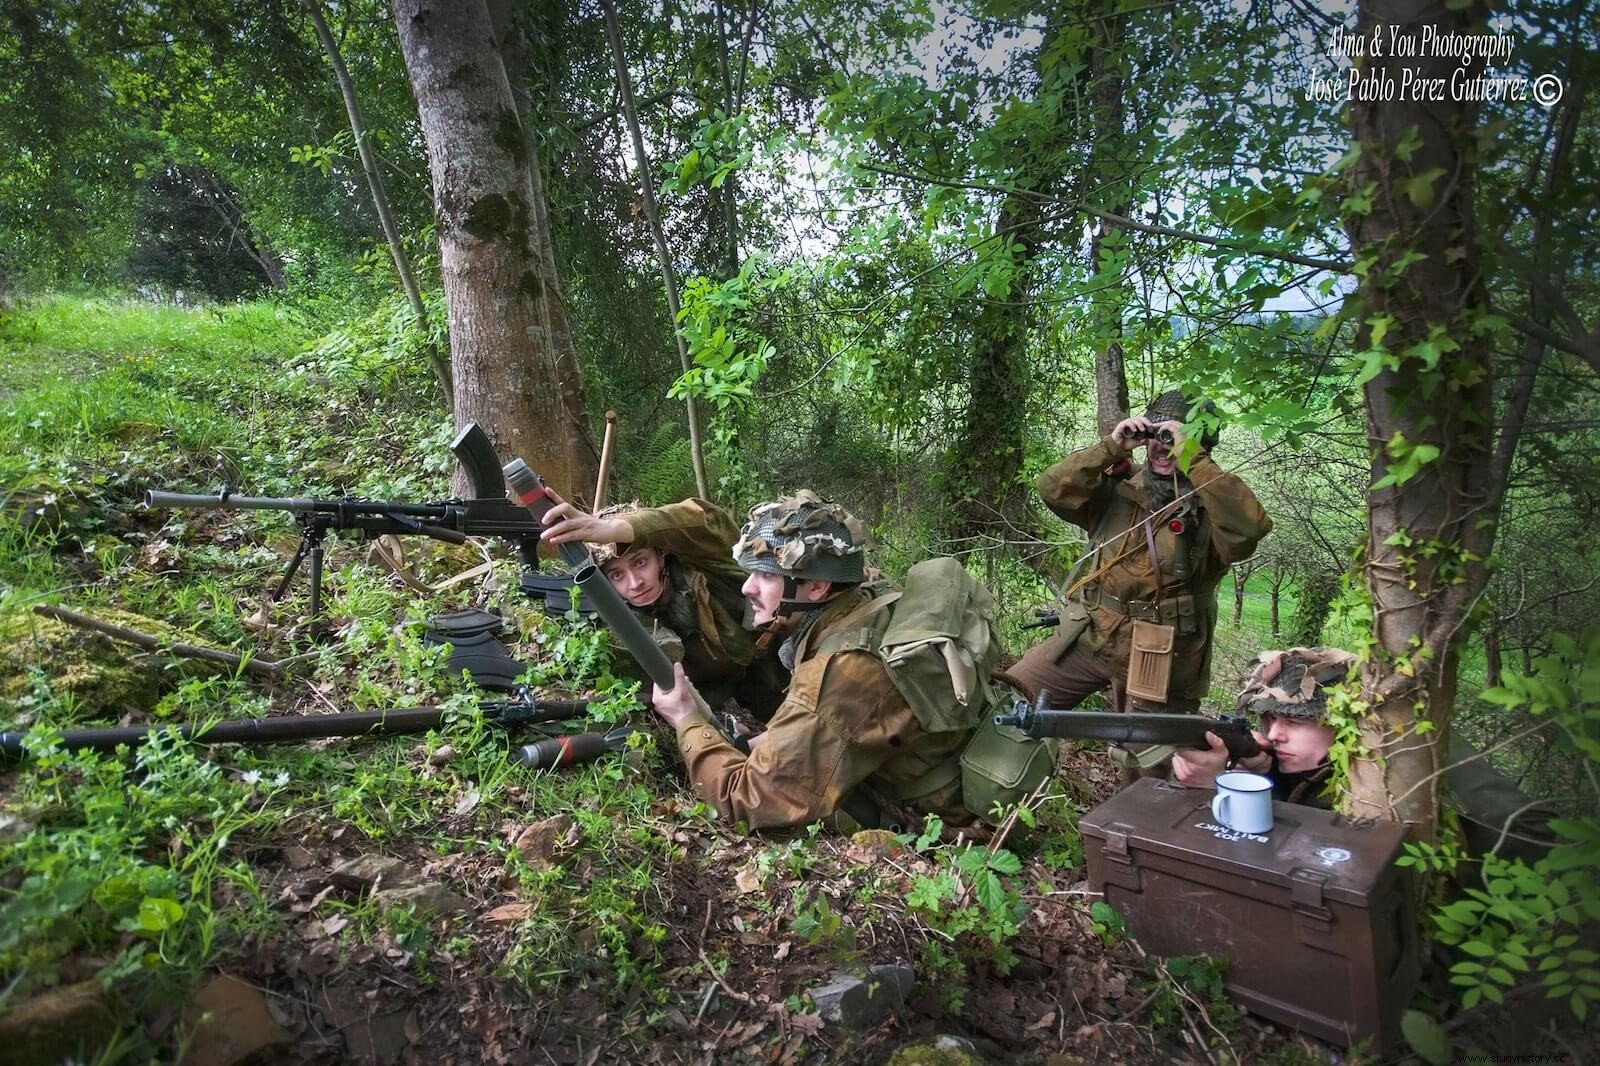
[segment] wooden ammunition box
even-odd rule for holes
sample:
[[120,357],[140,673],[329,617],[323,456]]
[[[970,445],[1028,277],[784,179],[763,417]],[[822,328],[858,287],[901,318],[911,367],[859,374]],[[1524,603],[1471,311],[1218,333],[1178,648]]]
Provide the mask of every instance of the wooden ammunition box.
[[1159,956],[1204,954],[1227,958],[1226,988],[1247,1010],[1344,1046],[1368,1040],[1384,1055],[1400,1048],[1399,1022],[1419,973],[1419,939],[1407,870],[1394,865],[1406,833],[1401,824],[1361,820],[1298,805],[1273,803],[1273,830],[1261,836],[1233,832],[1215,823],[1210,808],[1213,792],[1145,778],[1080,818],[1091,887],[1101,892],[1145,950]]

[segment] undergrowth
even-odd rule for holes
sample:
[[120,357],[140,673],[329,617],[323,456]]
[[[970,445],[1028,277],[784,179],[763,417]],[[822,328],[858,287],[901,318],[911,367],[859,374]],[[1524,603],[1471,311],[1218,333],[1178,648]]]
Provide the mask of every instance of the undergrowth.
[[[536,615],[514,599],[515,565],[496,548],[492,593],[472,584],[422,597],[367,560],[365,544],[330,537],[324,585],[325,644],[311,640],[305,573],[269,601],[298,538],[289,515],[269,511],[145,510],[148,490],[281,496],[440,498],[449,492],[451,422],[436,400],[417,324],[387,307],[329,333],[317,318],[271,302],[190,311],[58,296],[0,320],[0,670],[8,670],[0,729],[28,729],[32,759],[1,778],[5,848],[0,869],[0,1009],[53,985],[90,977],[141,1002],[181,1003],[206,973],[307,919],[282,904],[284,870],[265,857],[305,843],[326,853],[401,852],[420,861],[460,861],[457,888],[508,916],[490,941],[450,918],[335,896],[313,900],[309,917],[337,917],[339,951],[383,942],[424,982],[465,959],[531,1004],[581,988],[630,1015],[659,1020],[687,980],[662,962],[668,941],[703,919],[694,880],[712,834],[709,809],[680,794],[651,731],[636,733],[631,752],[556,773],[528,774],[506,758],[512,739],[480,713],[481,693],[444,671],[444,652],[421,639],[429,615],[487,602],[512,616],[533,687],[593,697],[589,719],[563,723],[567,730],[649,720],[637,703],[637,683],[613,676],[609,635],[585,623]],[[755,869],[769,893],[751,905],[821,961],[852,964],[890,920],[923,929],[922,974],[959,1010],[972,963],[1007,971],[1027,912],[1022,861],[1012,849],[943,843],[935,827],[905,839],[922,871],[908,880],[882,865],[861,864],[835,885],[813,875],[840,863],[811,833],[768,845]],[[192,722],[436,704],[449,708],[444,726],[425,736],[263,747],[206,747],[161,737],[128,754],[67,754],[52,744],[56,731],[83,724]],[[266,687],[240,672],[106,648],[30,609],[54,602],[162,637],[300,663],[295,680]],[[1083,847],[1064,803],[1042,808],[1034,848],[1046,869],[1080,867]],[[986,574],[1009,608],[1003,627],[1013,647],[1028,637],[1018,627],[1045,588],[1033,573],[1009,566]],[[406,546],[419,579],[438,582],[483,561],[478,551],[423,542]],[[136,1022],[110,1059],[156,1054]],[[547,853],[517,845],[522,833],[544,825],[558,841]],[[714,946],[701,962],[720,976],[732,961]],[[93,679],[137,666],[121,689]],[[67,685],[66,662],[88,671],[89,683]],[[646,468],[663,485],[681,463]],[[136,703],[106,694],[139,688]]]

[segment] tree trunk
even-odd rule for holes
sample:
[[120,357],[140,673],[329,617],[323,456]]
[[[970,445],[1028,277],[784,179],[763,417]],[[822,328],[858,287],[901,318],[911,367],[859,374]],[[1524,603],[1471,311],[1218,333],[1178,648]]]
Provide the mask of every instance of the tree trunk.
[[[426,309],[397,225],[393,215],[360,108],[355,89],[337,44],[324,18],[320,0],[302,0],[332,68],[345,106],[350,127],[374,206],[407,300],[418,320],[418,328],[426,330]],[[440,351],[430,345],[428,356],[430,364],[444,392],[447,407],[453,405],[453,387],[450,365]]]
[[488,6],[520,121],[527,135],[528,155],[526,162],[530,176],[538,249],[546,310],[564,405],[569,422],[581,432],[590,450],[597,450],[590,425],[570,320],[562,292],[535,130],[532,95],[528,88],[527,73],[529,66],[527,38],[512,9],[510,0],[488,0]]
[[[746,77],[748,72],[752,41],[762,9],[759,3],[749,3],[742,30],[738,26],[736,13],[728,10],[721,1],[717,0],[710,14],[716,20],[717,55],[721,87],[721,110],[731,120],[741,112]],[[709,190],[711,210],[721,223],[719,252],[722,281],[737,276],[741,267],[739,204],[741,199],[739,174],[737,170],[729,173],[720,187]],[[730,48],[730,21],[734,30],[739,30],[736,72]]]
[[456,425],[477,421],[489,434],[502,458],[521,457],[561,492],[573,492],[594,484],[599,459],[581,421],[563,399],[579,384],[562,380],[563,368],[552,338],[544,273],[527,142],[484,0],[393,0],[394,15],[428,150],[449,326]]
[[[1356,350],[1382,348],[1389,358],[1364,388],[1373,485],[1395,472],[1399,482],[1369,490],[1365,578],[1373,610],[1375,645],[1362,668],[1362,697],[1369,709],[1360,722],[1366,756],[1351,761],[1351,814],[1409,822],[1420,840],[1433,840],[1437,826],[1438,776],[1448,738],[1459,650],[1470,612],[1488,578],[1484,564],[1494,541],[1489,478],[1493,371],[1488,330],[1475,329],[1486,305],[1472,212],[1474,104],[1446,99],[1423,104],[1399,93],[1378,92],[1383,99],[1351,104],[1352,135],[1362,151],[1349,173],[1353,190],[1370,191],[1371,212],[1352,212],[1347,223],[1355,258],[1371,260],[1352,307],[1362,325]],[[1360,0],[1357,34],[1370,40],[1375,32],[1418,41],[1426,24],[1440,33],[1472,32],[1483,23],[1481,2],[1457,11],[1441,0]],[[1420,45],[1415,56],[1380,55],[1358,60],[1363,78],[1401,83],[1404,67],[1446,84],[1459,59],[1432,56]],[[1438,449],[1431,461],[1407,463],[1416,444]],[[1373,321],[1388,329],[1374,344]]]
[[1281,631],[1280,622],[1280,604],[1281,580],[1274,578],[1270,585],[1270,634],[1274,642],[1278,640]]
[[1009,291],[984,297],[976,325],[965,421],[952,464],[962,498],[956,530],[958,536],[987,536],[1005,540],[1010,530],[1028,527],[1024,512],[1032,495],[1019,479],[1024,451],[1023,420],[1016,415],[1026,407],[1028,317],[1038,210],[1032,200],[1012,196],[999,208],[996,226],[1008,236],[1006,246],[1016,265]]
[[1485,687],[1497,686],[1501,683],[1502,661],[1500,634],[1498,626],[1492,621],[1485,627],[1484,638],[1485,666]]
[[1244,602],[1245,586],[1248,580],[1249,574],[1244,568],[1236,565],[1232,571],[1234,587],[1234,599],[1232,623],[1236,629],[1242,624],[1242,615]]
[[[614,0],[601,0],[613,54],[623,114],[633,142],[640,185],[641,208],[654,242],[682,372],[687,375],[691,367],[679,319],[679,301],[677,280],[657,210],[650,164],[639,124]],[[709,498],[708,482],[704,465],[701,422],[698,404],[694,396],[685,396],[690,439],[691,459],[698,492],[702,498]]]
[[286,289],[286,279],[283,260],[264,233],[249,227],[245,237],[245,246],[251,257],[261,269],[269,284],[276,292]]
[[[1127,161],[1120,155],[1125,141],[1124,80],[1114,61],[1123,48],[1124,21],[1115,15],[1115,3],[1097,7],[1096,31],[1105,37],[1089,54],[1092,84],[1093,130],[1092,164],[1083,188],[1127,188]],[[1091,296],[1094,336],[1101,345],[1095,357],[1096,421],[1099,434],[1106,437],[1129,413],[1129,399],[1123,343],[1123,316],[1130,297],[1124,275]],[[1106,242],[1126,243],[1126,234],[1113,234],[1105,223],[1098,224],[1091,242],[1090,263],[1097,276],[1108,267]],[[1133,206],[1124,200],[1111,208],[1118,215],[1127,215]]]
[[[1109,340],[1097,354],[1095,363],[1096,399],[1096,417],[1097,429],[1101,436],[1108,436],[1119,422],[1128,417],[1129,399],[1123,347],[1119,339]],[[1113,327],[1106,323],[1107,327],[1120,330],[1120,322]]]
[[1338,574],[1322,571],[1302,571],[1297,582],[1297,604],[1292,623],[1294,627],[1289,639],[1293,645],[1308,646],[1320,643],[1321,635],[1339,587],[1339,578]]

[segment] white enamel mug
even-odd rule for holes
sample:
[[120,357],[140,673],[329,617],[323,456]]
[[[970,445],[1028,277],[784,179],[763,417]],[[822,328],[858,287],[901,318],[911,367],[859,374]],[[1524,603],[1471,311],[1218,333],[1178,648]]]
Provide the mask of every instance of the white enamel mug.
[[1211,805],[1213,815],[1218,823],[1237,832],[1256,834],[1267,834],[1273,826],[1272,805],[1272,782],[1267,776],[1243,771],[1232,771],[1216,776],[1216,792]]

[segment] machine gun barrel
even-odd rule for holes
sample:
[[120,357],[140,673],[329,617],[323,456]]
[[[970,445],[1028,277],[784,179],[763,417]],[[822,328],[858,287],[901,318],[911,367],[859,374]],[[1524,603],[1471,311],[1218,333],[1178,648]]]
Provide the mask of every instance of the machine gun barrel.
[[1164,744],[1195,748],[1207,748],[1205,733],[1209,731],[1221,739],[1233,760],[1255,756],[1261,750],[1243,717],[1208,718],[1190,714],[1094,712],[1033,706],[1020,702],[1012,712],[995,716],[995,725],[1013,727],[1034,738],[1052,737],[1095,740],[1125,746]]
[[209,509],[280,510],[298,514],[321,514],[333,517],[333,528],[350,528],[361,518],[371,516],[399,516],[431,520],[436,523],[459,523],[463,504],[459,501],[422,504],[346,497],[337,499],[252,497],[221,493],[214,495],[189,494],[152,490],[145,493],[145,507],[152,509]]

